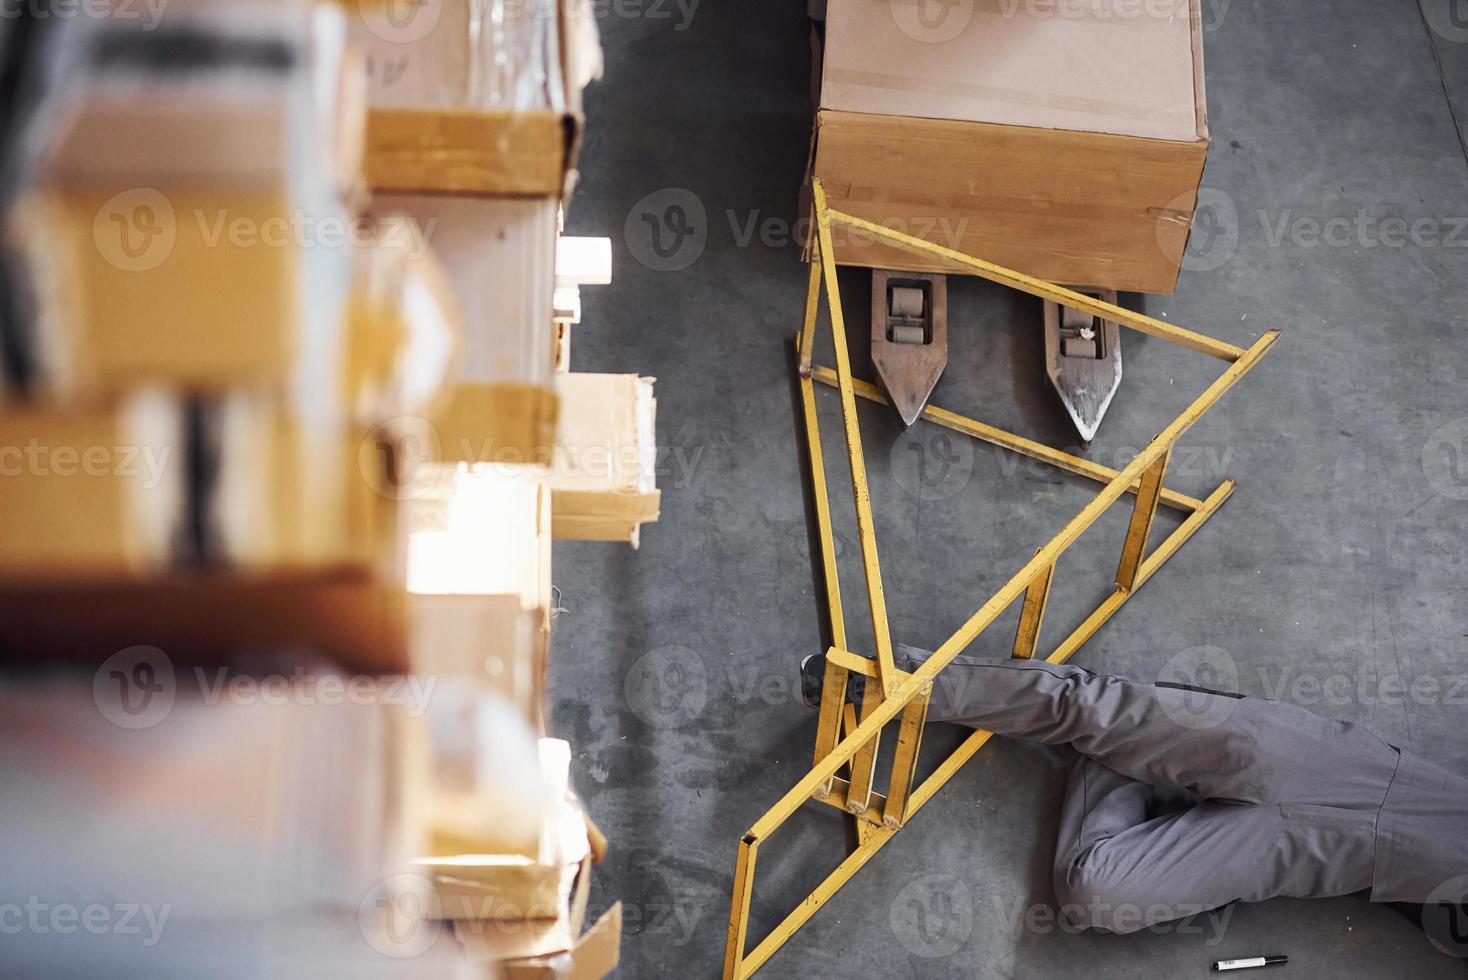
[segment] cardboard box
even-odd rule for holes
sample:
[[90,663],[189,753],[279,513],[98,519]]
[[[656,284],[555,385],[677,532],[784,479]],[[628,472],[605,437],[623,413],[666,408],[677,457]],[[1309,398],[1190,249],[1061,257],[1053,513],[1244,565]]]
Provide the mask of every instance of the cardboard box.
[[558,196],[565,192],[579,137],[579,125],[554,112],[474,112],[462,110],[415,110],[374,108],[369,111],[366,131],[365,162],[368,183],[377,190],[492,195]]
[[0,580],[60,580],[87,576],[135,577],[158,573],[174,564],[188,520],[189,482],[184,408],[180,400],[161,393],[145,393],[123,400],[114,407],[69,411],[8,408],[0,411],[0,557]]
[[[16,212],[15,240],[25,244],[27,267],[38,293],[40,390],[65,398],[97,398],[152,384],[214,390],[289,381],[296,366],[301,325],[301,251],[287,234],[278,247],[265,244],[254,235],[287,222],[293,206],[281,187],[220,184],[139,189],[137,177],[83,185],[51,183],[29,195]],[[233,222],[249,236],[231,234]]]
[[367,127],[366,166],[370,185],[379,190],[559,196],[568,190],[582,128],[581,90],[600,71],[600,49],[594,25],[583,0],[509,5],[493,14],[481,3],[456,0],[414,10],[391,10],[394,0],[355,0],[352,36],[366,56],[371,108]]
[[548,458],[554,446],[560,412],[559,399],[554,389],[548,385],[515,383],[482,383],[460,381],[451,387],[444,401],[444,407],[432,415],[436,450],[445,462],[488,463],[493,465],[534,462]]
[[[589,836],[579,806],[570,795],[569,780],[570,746],[562,740],[543,738],[531,749],[530,776],[518,772],[523,790],[535,792],[543,804],[536,812],[537,824],[528,854],[507,851],[470,853],[438,851],[414,860],[413,865],[432,878],[440,903],[439,918],[478,922],[542,920],[555,922],[561,918],[578,868],[590,858]],[[478,802],[486,819],[491,818],[502,803],[482,793]]]
[[528,721],[540,718],[540,703],[544,696],[545,636],[542,607],[526,608],[519,594],[483,595],[453,595],[409,594],[415,669],[447,677],[473,677],[515,706]]
[[622,930],[622,905],[618,901],[592,927],[582,934],[567,952],[503,961],[498,965],[502,975],[508,980],[601,980],[616,970],[620,959],[620,942]]
[[653,393],[654,380],[633,375],[570,373],[558,376],[557,385],[562,408],[561,423],[549,483],[553,493],[553,528],[556,539],[607,541],[625,541],[637,546],[642,524],[658,520],[661,496],[656,487],[655,399]]
[[608,911],[589,931],[582,932],[588,909],[593,850],[587,817],[569,787],[569,744],[547,739],[541,742],[541,758],[547,784],[558,805],[547,821],[537,865],[499,861],[484,868],[477,893],[465,890],[474,882],[465,879],[449,880],[455,871],[462,873],[464,865],[441,866],[443,874],[434,880],[442,898],[445,888],[450,892],[443,905],[446,916],[454,921],[454,931],[470,960],[494,964],[497,975],[524,980],[599,980],[615,969],[619,958],[621,925],[620,903]]
[[428,415],[445,404],[463,337],[462,315],[446,273],[429,248],[416,223],[406,218],[389,218],[375,224],[373,239],[357,249],[351,300],[348,307],[345,381],[347,401],[356,422],[370,427],[385,419]]
[[505,199],[383,194],[374,202],[377,213],[410,217],[444,266],[463,317],[463,338],[454,385],[441,412],[433,416],[441,458],[447,461],[486,462],[527,462],[547,454],[553,442],[558,409],[553,385],[555,265],[559,203],[550,197]]
[[427,717],[431,763],[431,798],[428,810],[428,855],[495,855],[508,859],[507,867],[518,866],[510,858],[521,857],[533,863],[539,857],[544,825],[554,811],[556,800],[550,794],[544,781],[537,739],[520,705],[512,704],[477,677],[435,675]]
[[390,529],[379,525],[394,518],[394,511],[377,506],[384,499],[362,468],[359,446],[349,429],[337,427],[335,419],[315,420],[297,411],[293,404],[269,391],[241,391],[201,404],[197,426],[203,449],[195,457],[211,467],[195,487],[195,509],[200,513],[199,559],[208,566],[258,572],[320,568],[391,569],[394,557],[382,551],[391,544]]
[[[1171,291],[1175,286],[1208,147],[1199,0],[1182,0],[1167,18],[1145,5],[1065,17],[1047,5],[973,4],[951,10],[936,26],[923,20],[920,0],[831,0],[827,16],[822,84],[809,170],[823,180],[830,206],[1046,280],[1138,291]],[[956,271],[843,229],[835,237],[838,263],[939,273]]]
[[476,677],[512,701],[536,731],[542,731],[551,608],[551,493],[533,474],[516,467],[487,467],[471,472],[461,467],[425,468],[408,494],[407,586],[412,596],[417,670]]
[[215,392],[236,386],[295,385],[298,394],[339,391],[340,321],[349,280],[351,216],[340,196],[358,157],[350,141],[360,138],[361,105],[353,106],[352,62],[344,52],[345,24],[340,12],[295,0],[266,5],[242,19],[222,4],[197,3],[155,31],[123,18],[58,38],[59,57],[76,57],[80,81],[34,133],[36,165],[9,221],[39,308],[37,328],[24,334],[23,386],[39,397],[98,400],[153,383]]

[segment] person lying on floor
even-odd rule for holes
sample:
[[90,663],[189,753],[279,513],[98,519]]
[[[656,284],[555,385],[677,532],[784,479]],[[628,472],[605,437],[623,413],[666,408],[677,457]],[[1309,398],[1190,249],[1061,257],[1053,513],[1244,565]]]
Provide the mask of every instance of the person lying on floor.
[[[1468,954],[1468,779],[1393,747],[1358,725],[1329,720],[1290,704],[1176,685],[1144,684],[1043,661],[957,658],[937,675],[927,718],[1076,750],[1062,807],[1054,867],[1055,897],[1075,926],[1133,933],[1160,920],[1138,921],[1134,910],[1179,909],[1176,917],[1241,901],[1337,896],[1369,890],[1371,901],[1391,903],[1459,956]],[[818,654],[801,662],[802,692],[806,703],[818,708],[826,657]],[[894,658],[899,669],[913,673],[931,653],[900,645]],[[859,702],[862,678],[853,675],[848,696]]]

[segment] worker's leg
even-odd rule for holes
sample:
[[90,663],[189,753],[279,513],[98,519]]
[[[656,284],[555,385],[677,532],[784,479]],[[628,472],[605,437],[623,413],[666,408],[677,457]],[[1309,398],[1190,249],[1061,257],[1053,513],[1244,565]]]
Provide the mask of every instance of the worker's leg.
[[1056,863],[1071,861],[1098,843],[1146,822],[1151,815],[1150,796],[1155,788],[1122,775],[1087,757],[1076,754],[1073,761],[1061,809],[1056,852]]
[[1061,913],[1074,925],[1125,933],[1217,908],[1234,901],[1258,901],[1276,896],[1319,897],[1346,894],[1371,886],[1374,849],[1373,814],[1368,811],[1293,805],[1242,805],[1207,801],[1170,814],[1140,821],[1151,787],[1127,779],[1092,760],[1076,765],[1065,800],[1053,879]]
[[[942,670],[936,679],[927,717],[1051,744],[1067,744],[1120,774],[1150,784],[1180,786],[1212,799],[1255,804],[1289,802],[1373,809],[1380,806],[1396,768],[1397,751],[1357,725],[1331,721],[1300,708],[1277,702],[1137,683],[1068,666],[1022,660],[982,661],[960,657]],[[930,654],[910,647],[898,647],[897,666],[914,671]]]

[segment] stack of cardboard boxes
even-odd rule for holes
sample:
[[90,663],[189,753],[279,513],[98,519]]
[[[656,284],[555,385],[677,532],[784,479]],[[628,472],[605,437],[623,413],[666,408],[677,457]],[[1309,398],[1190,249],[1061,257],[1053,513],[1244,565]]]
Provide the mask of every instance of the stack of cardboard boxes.
[[[6,466],[0,485],[0,642],[13,652],[96,656],[131,638],[187,645],[200,656],[225,655],[232,644],[302,639],[281,625],[302,605],[325,613],[306,637],[362,670],[406,667],[395,594],[402,579],[400,510],[390,493],[401,416],[424,411],[438,399],[459,340],[459,313],[436,262],[392,223],[373,224],[357,213],[351,172],[358,168],[362,112],[341,13],[305,3],[263,4],[249,23],[228,15],[223,4],[198,3],[153,31],[126,21],[81,22],[58,43],[79,68],[57,88],[35,130],[34,173],[7,216],[5,231],[31,300],[27,319],[9,324],[0,447]],[[390,626],[377,642],[355,645],[363,620]],[[216,614],[238,622],[244,636],[221,629]],[[114,608],[142,622],[102,616]]]
[[[178,943],[146,968],[199,956],[219,922],[272,939],[250,945],[264,963],[296,962],[314,915],[350,922],[321,928],[346,950],[384,953],[414,976],[491,969],[510,976],[598,977],[615,965],[620,928],[615,909],[583,935],[591,866],[607,846],[569,789],[570,746],[546,737],[544,699],[551,612],[551,537],[636,541],[641,523],[657,518],[651,381],[634,377],[567,374],[570,324],[580,319],[579,287],[610,279],[607,242],[558,238],[580,130],[580,91],[600,68],[593,20],[579,3],[511,5],[492,18],[478,2],[189,0],[152,25],[107,18],[59,24],[46,51],[50,92],[26,129],[31,165],[20,193],[0,195],[9,278],[27,286],[23,314],[0,319],[0,652],[12,667],[64,656],[97,668],[90,683],[39,688],[0,675],[0,703],[47,705],[21,717],[14,743],[39,759],[113,738],[116,780],[16,767],[26,792],[5,794],[18,847],[38,856],[13,883],[36,894],[110,894],[159,888],[178,901]],[[117,825],[79,860],[57,861],[78,828],[48,815],[69,800]],[[43,942],[16,962],[39,963],[61,951]],[[347,703],[323,714],[323,685]],[[111,853],[131,827],[136,847]]]
[[[435,812],[430,847],[417,864],[430,877],[441,913],[470,948],[497,959],[506,973],[588,975],[615,958],[615,911],[580,938],[595,832],[568,794],[569,750],[545,737],[544,705],[551,614],[550,545],[553,536],[637,541],[639,525],[658,516],[652,469],[654,407],[649,382],[569,374],[570,325],[580,320],[580,287],[610,281],[609,242],[559,237],[581,130],[581,90],[601,70],[591,11],[578,2],[504,5],[447,2],[416,24],[410,10],[382,0],[357,0],[354,39],[366,56],[369,106],[364,165],[376,215],[410,220],[444,263],[464,319],[464,342],[446,401],[423,422],[424,439],[438,463],[421,466],[404,489],[410,528],[408,585],[415,646],[470,683],[455,711],[483,719],[489,704],[512,703],[537,735],[549,803],[541,833],[512,833],[507,815],[485,813],[481,791],[466,785]],[[562,464],[576,439],[602,464],[585,472]],[[632,493],[611,461],[633,457]],[[604,419],[640,417],[642,425],[607,428]],[[462,725],[433,726],[436,735],[462,730]]]

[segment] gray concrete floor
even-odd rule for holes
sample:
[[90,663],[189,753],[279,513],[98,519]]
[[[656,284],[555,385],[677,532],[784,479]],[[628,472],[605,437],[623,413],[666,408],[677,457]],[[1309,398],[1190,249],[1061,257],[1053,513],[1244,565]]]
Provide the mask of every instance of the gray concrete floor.
[[[1204,0],[1212,149],[1203,185],[1225,235],[1196,247],[1175,296],[1129,297],[1130,304],[1241,345],[1272,325],[1285,332],[1273,355],[1184,440],[1172,472],[1175,488],[1201,495],[1228,474],[1241,482],[1232,500],[1077,658],[1085,666],[1151,680],[1199,662],[1249,694],[1278,696],[1353,721],[1444,765],[1468,771],[1468,592],[1463,543],[1468,526],[1468,166],[1449,102],[1468,125],[1468,9],[1438,0],[1342,0],[1326,9],[1258,0]],[[720,971],[737,839],[807,769],[815,720],[790,691],[798,660],[821,644],[787,347],[801,311],[805,275],[795,247],[767,234],[794,220],[810,125],[808,48],[803,2],[673,4],[599,4],[609,72],[590,96],[583,179],[570,212],[570,232],[614,236],[616,285],[589,290],[572,357],[576,369],[657,376],[663,513],[638,552],[610,545],[557,544],[554,577],[563,594],[552,654],[553,726],[576,746],[576,783],[614,844],[594,899],[628,904],[622,976],[714,976]],[[1262,903],[1131,938],[1064,932],[1049,922],[1049,872],[1062,772],[1032,750],[995,741],[766,966],[761,976],[997,977],[1202,975],[1217,957],[1287,952],[1293,963],[1272,976],[1455,977],[1464,970],[1393,913],[1356,898]],[[899,640],[934,647],[1083,504],[1094,486],[919,427],[906,435],[885,410],[861,410],[894,633]],[[1064,447],[1076,441],[1042,379],[1036,301],[968,280],[952,286],[952,360],[935,402]],[[1124,461],[1209,381],[1218,364],[1127,332],[1123,389],[1089,454],[1104,462]],[[840,818],[807,808],[762,850],[750,939],[762,937],[841,857]],[[1060,565],[1049,640],[1103,596],[1126,518],[1118,508]],[[670,256],[652,252],[645,218],[683,204],[687,232]],[[831,479],[842,478],[835,400],[822,393]],[[850,506],[839,503],[837,534],[845,557],[857,554]],[[862,273],[844,273],[852,319],[864,323]],[[1009,633],[1006,618],[976,648],[998,654]],[[859,579],[846,576],[850,620],[860,623]],[[928,763],[957,733],[930,731]]]

